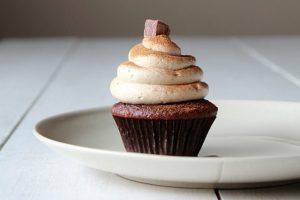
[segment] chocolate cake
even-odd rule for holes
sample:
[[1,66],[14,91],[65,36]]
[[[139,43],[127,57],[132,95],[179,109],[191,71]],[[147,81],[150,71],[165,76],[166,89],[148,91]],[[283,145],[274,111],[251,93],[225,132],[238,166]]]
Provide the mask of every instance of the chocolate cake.
[[132,104],[124,103],[120,102],[113,105],[112,110],[112,115],[115,117],[131,118],[140,119],[147,119],[158,120],[156,119],[165,120],[172,120],[180,118],[181,119],[197,119],[209,117],[216,116],[218,110],[216,106],[207,100],[201,99],[202,100],[197,100],[178,103],[162,104]]
[[216,117],[217,107],[213,104],[206,100],[205,99],[171,104],[131,104],[117,103],[112,108],[112,113],[120,132],[125,148],[128,152],[135,152],[165,155],[188,156],[196,156],[200,150],[208,132],[212,124]]

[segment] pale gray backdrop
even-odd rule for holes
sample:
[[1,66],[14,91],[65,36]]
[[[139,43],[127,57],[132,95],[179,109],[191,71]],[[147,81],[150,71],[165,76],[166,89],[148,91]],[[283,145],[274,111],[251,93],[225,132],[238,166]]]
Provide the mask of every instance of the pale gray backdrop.
[[39,36],[64,36],[68,35],[81,36],[120,36],[131,35],[136,36],[141,34],[143,23],[146,18],[161,18],[171,25],[173,33],[180,35],[262,35],[300,34],[300,1],[296,0],[185,0],[86,0],[0,0],[0,37]]

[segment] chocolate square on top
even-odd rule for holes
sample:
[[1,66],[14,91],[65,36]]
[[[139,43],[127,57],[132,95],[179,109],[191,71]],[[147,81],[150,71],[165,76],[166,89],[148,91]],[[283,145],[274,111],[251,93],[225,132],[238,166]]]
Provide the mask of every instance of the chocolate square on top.
[[163,23],[162,21],[158,20],[147,19],[145,22],[144,35],[144,37],[152,37],[158,35],[168,35],[170,34],[170,30],[167,24]]

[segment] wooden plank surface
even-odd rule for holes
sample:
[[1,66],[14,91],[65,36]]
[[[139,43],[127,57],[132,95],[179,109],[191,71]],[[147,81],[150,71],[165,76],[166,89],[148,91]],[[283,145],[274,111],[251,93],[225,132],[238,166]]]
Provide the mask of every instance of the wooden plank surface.
[[232,190],[224,190],[220,191],[220,193],[221,199],[228,200],[234,200],[238,199],[247,200],[257,200],[255,199],[262,200],[299,200],[300,198],[300,184],[292,184],[294,185],[281,186],[269,188],[257,189]]
[[134,43],[129,41],[101,40],[87,40],[80,43],[74,53],[66,63],[58,76],[32,108],[22,123],[4,147],[0,155],[0,198],[14,199],[123,199],[130,197],[134,199],[176,199],[217,199],[214,190],[206,190],[184,189],[172,188],[144,185],[128,181],[113,175],[84,167],[54,153],[35,138],[32,134],[32,129],[37,121],[47,116],[62,112],[90,107],[98,107],[112,104],[113,100],[108,89],[111,78],[116,74],[116,66],[127,57],[128,48]]
[[280,74],[277,73],[271,70],[258,60],[249,55],[249,52],[244,50],[235,40],[229,38],[225,39],[208,38],[200,40],[189,38],[175,40],[181,46],[183,53],[190,54],[196,56],[199,66],[201,66],[204,72],[204,79],[209,85],[210,89],[208,99],[238,99],[261,100],[275,100],[298,101],[300,100],[300,91],[298,86],[292,83]]
[[278,67],[283,69],[291,75],[291,79],[298,79],[298,86],[300,81],[300,66],[299,68],[300,60],[300,37],[275,37],[261,37],[259,38],[255,37],[243,38],[239,40],[257,52],[263,57],[270,62],[270,68],[274,67],[276,68]]
[[[280,76],[295,86],[296,86],[296,92],[294,97],[290,98],[289,93],[288,96],[281,96],[281,90],[277,91],[280,100],[287,100],[300,101],[300,93],[299,95],[300,87],[300,38],[298,37],[257,37],[255,38],[246,38],[234,39],[233,41],[240,49],[258,62],[263,66],[279,76]],[[265,200],[296,200],[300,199],[300,184],[292,184],[278,187],[259,189],[237,190],[219,190],[220,197],[224,200],[232,200],[239,199],[250,200],[254,199]],[[274,88],[274,100],[276,95],[276,91]]]
[[0,118],[0,148],[25,115],[44,88],[46,87],[53,74],[56,72],[64,57],[70,48],[73,41],[72,39],[57,40],[53,39],[43,40],[34,39],[30,40],[20,40],[2,40],[0,43]]
[[[47,116],[72,110],[94,107],[108,106],[116,101],[110,96],[109,86],[110,80],[115,76],[117,65],[127,59],[128,49],[140,40],[134,39],[84,39],[78,43],[70,56],[64,62],[62,68],[47,89],[34,104],[22,122],[0,152],[0,199],[129,199],[218,199],[212,190],[190,189],[182,189],[153,186],[131,182],[110,174],[84,167],[53,152],[34,138],[31,131],[36,122]],[[204,80],[209,84],[211,89],[209,99],[258,99],[299,101],[300,95],[298,87],[283,76],[271,70],[258,60],[251,56],[242,48],[230,39],[214,38],[174,38],[181,47],[184,53],[192,54],[198,58],[198,62],[204,71]],[[233,190],[229,197],[227,191],[219,191],[223,199],[242,199],[237,194],[242,194],[244,190]],[[293,196],[298,195],[296,190],[300,188],[296,185],[283,189]],[[252,195],[253,199],[259,199],[259,196]],[[249,192],[253,190],[245,190],[245,197]],[[260,193],[263,197],[264,190]]]

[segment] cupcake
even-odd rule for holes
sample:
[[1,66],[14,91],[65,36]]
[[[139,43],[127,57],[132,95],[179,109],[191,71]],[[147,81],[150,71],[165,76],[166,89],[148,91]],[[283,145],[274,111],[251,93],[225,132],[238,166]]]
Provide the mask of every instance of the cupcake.
[[120,64],[117,71],[117,77],[112,80],[110,88],[113,96],[120,101],[112,106],[112,112],[113,117],[118,127],[125,149],[129,152],[135,152],[152,154],[184,156],[197,156],[202,146],[208,132],[216,117],[218,108],[212,103],[204,99],[208,93],[208,85],[201,81],[204,72],[197,66],[195,57],[188,55],[181,55],[181,49],[171,39],[169,35],[170,31],[169,26],[158,20],[146,20],[142,43],[135,45],[129,52],[128,60]]

